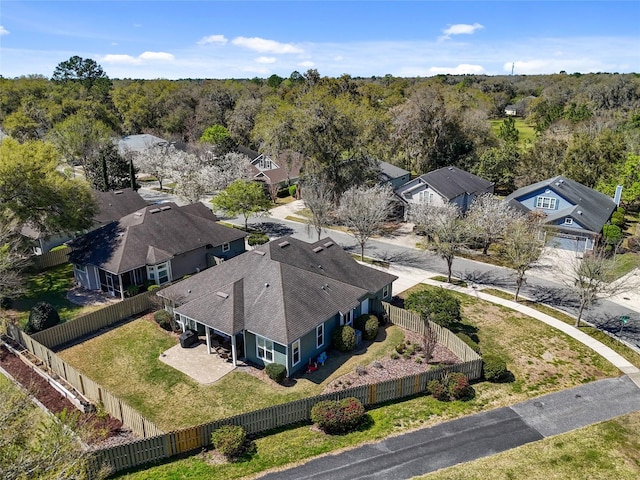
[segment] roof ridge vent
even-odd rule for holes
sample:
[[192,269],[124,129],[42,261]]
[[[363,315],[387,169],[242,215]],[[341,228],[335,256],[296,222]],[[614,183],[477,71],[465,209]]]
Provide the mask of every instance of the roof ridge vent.
[[221,291],[217,291],[219,292],[216,292],[216,295],[221,298],[226,299],[230,296],[226,293]]
[[281,248],[283,248],[287,246],[291,244],[289,242],[285,240],[286,241],[283,241],[277,244]]

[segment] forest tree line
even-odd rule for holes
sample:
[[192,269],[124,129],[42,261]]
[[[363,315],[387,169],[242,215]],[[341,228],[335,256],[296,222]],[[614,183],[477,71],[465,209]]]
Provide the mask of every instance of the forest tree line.
[[[42,76],[28,76],[12,79],[0,78],[0,121],[3,131],[19,141],[37,140],[51,142],[67,161],[81,161],[94,155],[114,136],[145,133],[194,146],[210,140],[206,133],[221,129],[229,134],[217,146],[223,155],[239,144],[274,156],[288,149],[306,156],[305,172],[323,172],[338,195],[355,183],[365,181],[375,160],[383,160],[419,174],[452,164],[495,182],[500,193],[560,174],[612,195],[617,183],[625,186],[623,201],[634,202],[640,198],[640,76],[636,74],[564,74],[525,76],[442,75],[425,78],[374,77],[357,79],[345,74],[337,78],[321,76],[318,71],[294,72],[287,78],[274,75],[268,78],[215,80],[152,80],[110,79],[94,61],[73,57],[58,66],[50,79]],[[504,115],[506,105],[517,105],[520,119],[535,129],[535,137],[523,141],[513,119]],[[500,120],[499,128],[491,129],[491,120]]]

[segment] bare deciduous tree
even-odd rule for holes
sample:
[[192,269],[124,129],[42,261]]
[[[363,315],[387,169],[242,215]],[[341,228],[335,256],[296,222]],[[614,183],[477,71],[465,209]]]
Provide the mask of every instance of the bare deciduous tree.
[[460,212],[457,206],[452,204],[446,204],[443,206],[435,206],[427,204],[413,204],[409,211],[409,218],[417,225],[421,226],[427,234],[430,246],[440,257],[446,261],[448,270],[448,282],[451,282],[452,272],[452,264],[455,257],[469,242],[469,230],[467,225],[460,216]]
[[323,181],[315,178],[311,178],[304,181],[301,185],[305,206],[309,210],[311,215],[307,222],[308,229],[314,228],[317,234],[319,241],[322,233],[322,229],[330,222],[330,214],[333,208],[332,197],[331,191]]
[[358,242],[361,250],[361,260],[364,260],[364,248],[367,241],[381,230],[382,225],[390,215],[393,198],[393,192],[390,186],[377,185],[373,187],[352,187],[343,194],[338,211],[338,215]]
[[492,194],[485,194],[475,198],[466,215],[466,220],[473,236],[481,242],[484,256],[488,254],[488,250],[491,245],[503,237],[509,224],[520,215],[506,203]]
[[579,307],[575,327],[579,327],[584,312],[600,299],[611,297],[620,293],[636,289],[640,286],[637,276],[632,276],[622,281],[615,281],[615,256],[608,257],[603,247],[597,247],[591,252],[585,253],[582,258],[574,258],[565,274],[565,284],[575,293],[579,300]]
[[422,337],[424,356],[426,362],[428,363],[431,359],[436,348],[438,339],[437,334],[433,328],[431,327],[431,323],[429,319],[424,319],[424,329]]
[[21,272],[28,264],[28,256],[26,251],[22,248],[17,233],[19,223],[15,220],[11,221],[0,221],[0,301],[4,299],[15,298],[22,294],[24,290],[24,283],[22,280]]
[[522,217],[509,224],[503,244],[503,249],[502,253],[515,271],[516,290],[514,296],[514,301],[518,302],[518,296],[522,286],[526,283],[526,273],[540,257],[544,244],[538,239],[539,229],[539,223],[534,219]]

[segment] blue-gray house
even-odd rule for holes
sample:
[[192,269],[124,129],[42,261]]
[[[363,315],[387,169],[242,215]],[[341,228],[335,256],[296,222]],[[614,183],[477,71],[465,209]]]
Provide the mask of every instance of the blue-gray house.
[[312,244],[284,236],[161,290],[158,295],[164,299],[166,308],[172,312],[183,329],[193,329],[206,336],[208,350],[212,351],[212,339],[221,337],[229,342],[234,364],[239,357],[261,366],[271,363],[285,364],[289,376],[306,365],[330,346],[332,332],[338,325],[351,324],[358,315],[369,312],[371,298],[390,300],[392,283],[398,277],[358,263],[329,237]]
[[524,213],[537,210],[546,214],[544,222],[546,228],[548,243],[553,246],[578,252],[592,250],[604,226],[609,220],[616,207],[615,202],[610,197],[563,176],[557,176],[517,190],[504,199],[513,207]]
[[246,233],[237,229],[221,225],[210,209],[200,202],[183,206],[170,202],[164,204],[148,206],[105,225],[78,238],[70,243],[72,250],[68,259],[74,266],[74,275],[77,284],[91,290],[101,290],[113,296],[124,298],[128,290],[149,282],[161,285],[200,271],[244,252]]

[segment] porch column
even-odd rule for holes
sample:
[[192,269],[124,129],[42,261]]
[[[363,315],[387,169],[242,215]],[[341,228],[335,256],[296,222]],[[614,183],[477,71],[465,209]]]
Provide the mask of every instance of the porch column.
[[125,294],[123,286],[122,275],[123,274],[119,274],[118,277],[120,289],[121,299],[124,300],[125,298]]
[[231,334],[231,340],[232,360],[233,366],[236,367],[237,365],[237,361],[236,342],[236,338],[235,334]]
[[207,350],[208,354],[212,354],[211,349],[210,334],[209,327],[205,325],[205,330],[206,340]]

